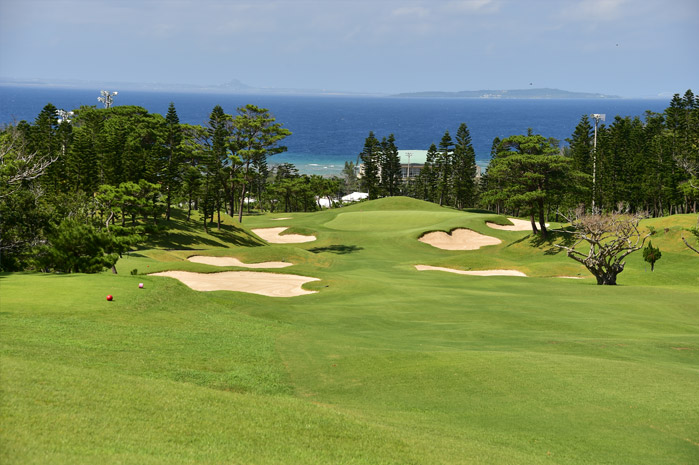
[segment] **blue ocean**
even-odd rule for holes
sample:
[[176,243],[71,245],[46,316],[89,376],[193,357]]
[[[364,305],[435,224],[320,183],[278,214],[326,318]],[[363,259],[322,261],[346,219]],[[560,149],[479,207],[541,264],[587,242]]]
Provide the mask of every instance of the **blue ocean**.
[[[605,113],[609,122],[616,116],[643,116],[646,111],[662,112],[669,104],[669,99],[565,99],[545,100],[455,99],[422,99],[383,97],[270,95],[240,95],[188,93],[142,92],[122,91],[115,98],[114,105],[139,105],[154,113],[166,114],[170,102],[174,102],[181,123],[205,124],[213,107],[218,104],[228,113],[234,114],[237,108],[246,104],[252,104],[269,109],[276,119],[294,134],[285,140],[288,151],[270,158],[269,163],[291,162],[304,174],[339,174],[345,161],[356,161],[370,130],[380,138],[394,133],[399,150],[425,150],[433,143],[438,144],[447,129],[454,135],[461,122],[468,124],[479,166],[488,165],[490,149],[494,138],[526,133],[528,128],[539,134],[563,141],[571,135],[583,114]],[[99,89],[87,90],[52,88],[0,87],[0,125],[23,120],[31,122],[48,102],[67,111],[83,105],[98,105]]]

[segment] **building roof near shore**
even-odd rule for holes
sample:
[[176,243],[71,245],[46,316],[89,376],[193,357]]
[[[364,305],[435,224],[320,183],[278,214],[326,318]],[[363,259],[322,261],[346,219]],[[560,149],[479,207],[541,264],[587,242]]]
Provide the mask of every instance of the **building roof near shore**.
[[[427,150],[398,150],[401,164],[407,164],[424,165],[426,162]],[[408,154],[411,156],[408,159]]]
[[341,199],[343,203],[351,202],[355,202],[360,200],[367,199],[369,195],[368,193],[354,192],[352,193],[342,197]]

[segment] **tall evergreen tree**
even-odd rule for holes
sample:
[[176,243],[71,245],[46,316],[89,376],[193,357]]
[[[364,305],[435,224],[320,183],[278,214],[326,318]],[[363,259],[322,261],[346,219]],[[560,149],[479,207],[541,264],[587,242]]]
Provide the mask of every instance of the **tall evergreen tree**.
[[213,219],[213,213],[217,213],[217,227],[220,231],[221,221],[220,213],[223,205],[223,199],[225,191],[226,177],[224,173],[224,167],[227,163],[231,137],[231,115],[226,114],[220,105],[216,105],[211,112],[208,125],[208,137],[209,150],[205,165],[206,165],[205,179],[203,185],[207,191],[205,196],[207,200],[206,206],[213,208],[208,212]]
[[569,155],[572,160],[572,167],[576,170],[588,175],[584,185],[585,191],[590,193],[588,196],[577,199],[576,203],[589,204],[592,200],[593,156],[594,130],[587,115],[583,115],[570,138],[566,140],[569,144]]
[[436,176],[438,197],[440,206],[447,202],[451,194],[450,189],[450,183],[453,166],[453,155],[454,143],[447,129],[440,142],[439,149],[434,166]]
[[431,144],[426,155],[426,160],[424,165],[416,179],[415,187],[417,196],[423,200],[432,202],[436,202],[437,196],[437,173],[435,166],[436,160],[438,156],[438,150],[436,144]]
[[261,108],[254,105],[248,105],[238,108],[238,113],[233,122],[233,144],[235,152],[241,163],[241,191],[239,209],[239,223],[242,219],[245,197],[255,177],[255,167],[266,166],[267,157],[286,151],[286,147],[278,144],[285,138],[291,135],[291,131],[283,127],[271,114],[268,109]]
[[388,196],[392,196],[399,195],[402,178],[402,171],[398,149],[395,144],[395,138],[393,134],[390,134],[388,139],[384,138],[381,143],[381,165],[380,174],[382,190]]
[[183,131],[173,102],[171,102],[165,119],[166,123],[165,156],[166,155],[165,167],[163,175],[163,186],[166,196],[166,219],[169,220],[171,215],[171,210],[172,196],[181,178],[183,168],[181,164],[182,152],[180,145],[183,139]]
[[375,199],[379,197],[380,179],[380,175],[379,170],[380,166],[381,144],[371,130],[365,141],[364,147],[360,155],[363,165],[363,169],[360,180],[360,187],[369,194],[369,199]]
[[452,188],[455,207],[460,209],[474,205],[476,169],[475,152],[472,145],[470,133],[466,124],[462,123],[459,127],[456,134],[456,143],[454,148],[452,182]]

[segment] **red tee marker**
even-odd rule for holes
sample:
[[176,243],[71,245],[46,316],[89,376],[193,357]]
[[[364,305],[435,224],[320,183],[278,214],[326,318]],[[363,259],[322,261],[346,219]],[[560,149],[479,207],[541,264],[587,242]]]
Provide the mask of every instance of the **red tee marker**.
[[106,298],[107,301],[111,301],[113,300],[113,296],[111,295],[107,295]]

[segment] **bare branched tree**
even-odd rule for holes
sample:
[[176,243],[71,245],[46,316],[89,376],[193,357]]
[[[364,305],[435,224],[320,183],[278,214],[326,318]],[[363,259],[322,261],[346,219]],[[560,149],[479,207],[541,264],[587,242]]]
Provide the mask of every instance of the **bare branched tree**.
[[24,138],[15,127],[11,126],[5,130],[5,132],[0,138],[0,180],[7,189],[0,189],[0,198],[10,195],[18,189],[23,182],[33,180],[44,174],[45,170],[58,158],[42,157],[35,152],[28,151],[26,145]]
[[[691,232],[699,243],[699,219],[698,219],[696,227],[689,229],[689,232]],[[689,249],[699,254],[699,250],[691,245],[689,243],[685,238],[686,237],[682,236],[682,240]]]
[[588,213],[581,207],[567,215],[560,214],[571,223],[574,231],[567,231],[575,237],[576,241],[571,246],[559,245],[555,246],[565,249],[568,256],[582,264],[596,277],[598,285],[615,285],[617,275],[623,271],[625,264],[624,259],[632,253],[642,248],[650,233],[643,234],[639,231],[638,224],[646,215],[636,213],[632,214],[620,207],[612,213],[604,214],[598,212]]
[[[695,189],[699,189],[699,163],[692,164],[688,159],[678,159],[679,166],[683,168],[691,177],[688,182],[691,187]],[[699,242],[699,218],[696,227],[689,230],[696,238]],[[681,239],[689,249],[699,254],[699,250],[691,245],[689,243],[683,235]]]

